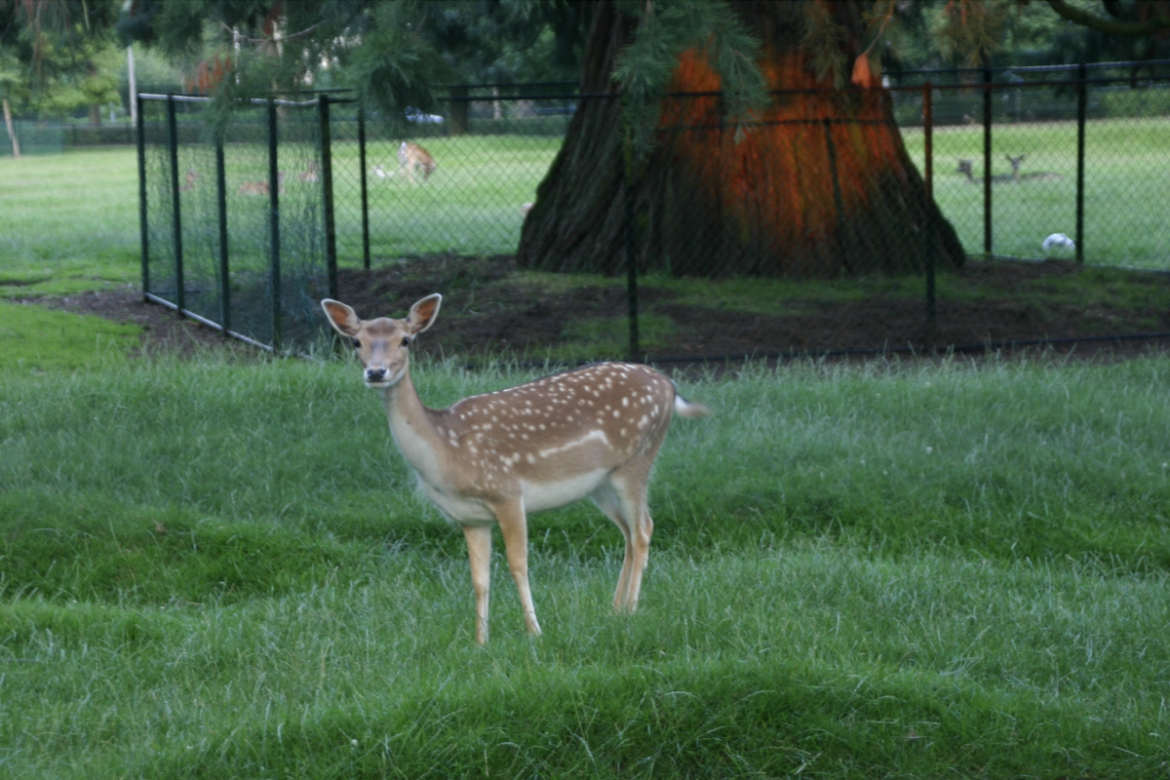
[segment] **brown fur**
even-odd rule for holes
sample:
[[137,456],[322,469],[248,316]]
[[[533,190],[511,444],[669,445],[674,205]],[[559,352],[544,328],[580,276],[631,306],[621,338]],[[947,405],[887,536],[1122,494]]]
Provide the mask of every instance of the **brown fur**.
[[415,172],[421,170],[425,181],[436,170],[437,164],[431,154],[420,145],[414,142],[404,142],[399,146],[398,155],[400,166],[413,185],[417,183]]
[[623,532],[626,542],[625,558],[613,602],[615,610],[635,610],[653,528],[646,501],[650,472],[675,412],[689,418],[708,414],[706,407],[678,398],[672,381],[654,369],[637,364],[603,363],[547,377],[512,388],[466,398],[445,409],[428,409],[419,399],[409,375],[409,342],[434,323],[442,297],[434,294],[415,303],[407,319],[360,320],[351,308],[331,299],[321,302],[334,328],[353,342],[368,384],[381,392],[394,439],[419,478],[425,492],[450,519],[462,526],[467,540],[477,604],[477,641],[485,643],[488,633],[488,590],[492,523],[498,523],[504,538],[510,570],[518,588],[528,632],[540,634],[528,582],[527,559],[527,513],[555,508],[589,497]]

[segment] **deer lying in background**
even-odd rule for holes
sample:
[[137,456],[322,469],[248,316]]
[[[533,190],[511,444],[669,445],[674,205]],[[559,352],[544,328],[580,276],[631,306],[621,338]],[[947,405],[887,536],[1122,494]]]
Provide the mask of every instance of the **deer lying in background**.
[[[992,181],[997,183],[1041,180],[1058,180],[1062,178],[1058,173],[1042,172],[1020,174],[1020,168],[1022,161],[1026,158],[1026,154],[1013,157],[1008,155],[1004,155],[1012,168],[1012,174],[1001,174],[990,177]],[[969,183],[982,183],[982,179],[975,178],[973,171],[973,159],[959,159],[957,172],[965,175]]]
[[299,181],[303,183],[315,183],[319,181],[320,170],[320,166],[317,161],[313,160],[308,163],[307,169],[298,176]]
[[435,160],[421,145],[413,142],[404,142],[399,146],[398,157],[400,167],[410,180],[412,184],[417,184],[415,174],[418,169],[422,171],[424,180],[428,179],[437,167]]
[[352,344],[364,368],[364,381],[381,394],[395,443],[417,475],[423,491],[453,523],[461,525],[468,547],[477,612],[476,640],[487,642],[492,524],[498,524],[504,538],[508,563],[518,590],[528,633],[541,634],[528,582],[527,515],[591,498],[625,535],[625,557],[613,602],[614,609],[635,611],[654,527],[646,503],[651,469],[674,415],[697,418],[709,413],[705,406],[684,401],[669,378],[653,369],[636,364],[604,363],[546,377],[520,386],[463,399],[445,410],[428,409],[419,399],[409,375],[409,348],[416,337],[435,322],[442,298],[436,293],[414,303],[406,320],[381,318],[363,322],[349,306],[328,298],[321,303],[333,327]]
[[1022,161],[1026,158],[1026,154],[1017,157],[1005,156],[1011,165],[1013,171],[1011,179],[1015,181],[1035,181],[1058,180],[1062,178],[1059,174],[1048,172],[1035,172],[1020,175],[1020,166]]
[[190,168],[187,170],[185,184],[179,187],[179,192],[191,192],[196,186],[195,181],[201,177],[194,168]]
[[[238,194],[249,196],[257,196],[270,194],[269,185],[268,181],[244,181],[238,189]],[[285,172],[282,170],[278,172],[278,190],[279,194],[285,194],[285,189],[284,184]]]

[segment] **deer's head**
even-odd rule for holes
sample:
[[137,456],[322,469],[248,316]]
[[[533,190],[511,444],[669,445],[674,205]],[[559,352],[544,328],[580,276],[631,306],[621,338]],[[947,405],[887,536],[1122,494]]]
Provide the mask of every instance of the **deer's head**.
[[386,388],[396,385],[407,373],[409,366],[409,348],[415,337],[432,325],[439,311],[442,296],[436,293],[419,300],[413,305],[407,318],[403,320],[383,317],[368,321],[361,320],[349,305],[330,299],[322,300],[322,306],[334,329],[351,343],[364,368],[363,377],[369,387]]

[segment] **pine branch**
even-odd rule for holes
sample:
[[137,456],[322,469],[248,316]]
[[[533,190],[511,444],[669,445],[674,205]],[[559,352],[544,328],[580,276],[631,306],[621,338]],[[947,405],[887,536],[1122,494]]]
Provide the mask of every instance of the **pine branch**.
[[1048,5],[1061,17],[1092,30],[1111,35],[1144,35],[1170,28],[1170,16],[1154,11],[1150,18],[1142,22],[1134,22],[1106,19],[1087,12],[1062,0],[1047,0]]

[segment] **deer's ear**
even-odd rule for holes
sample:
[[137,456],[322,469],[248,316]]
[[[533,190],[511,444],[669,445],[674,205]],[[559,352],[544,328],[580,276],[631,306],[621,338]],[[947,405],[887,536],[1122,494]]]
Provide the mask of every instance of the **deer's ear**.
[[412,306],[407,321],[408,330],[413,334],[421,333],[432,325],[439,311],[442,298],[441,294],[435,293],[418,301]]
[[361,321],[351,307],[338,301],[330,299],[323,299],[321,304],[332,326],[340,333],[348,337],[355,337],[361,326]]

